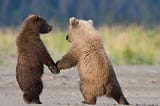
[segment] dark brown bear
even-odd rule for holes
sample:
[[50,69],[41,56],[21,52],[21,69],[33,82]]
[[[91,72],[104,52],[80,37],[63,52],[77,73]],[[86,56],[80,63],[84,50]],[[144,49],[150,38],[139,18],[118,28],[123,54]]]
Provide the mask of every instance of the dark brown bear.
[[42,81],[41,79],[42,73],[43,75],[44,63],[50,69],[52,73],[56,74],[60,73],[59,72],[56,67],[54,62],[50,56],[48,52],[40,38],[40,33],[44,34],[49,33],[52,29],[53,28],[49,25],[47,23],[44,19],[36,15],[31,15],[24,21],[22,29],[20,34],[17,38],[16,45],[17,45],[18,57],[16,69],[16,76],[19,86],[23,92],[23,97],[24,101],[28,104],[34,103],[35,104],[41,104],[41,102],[39,98],[40,93],[41,94],[43,87]]

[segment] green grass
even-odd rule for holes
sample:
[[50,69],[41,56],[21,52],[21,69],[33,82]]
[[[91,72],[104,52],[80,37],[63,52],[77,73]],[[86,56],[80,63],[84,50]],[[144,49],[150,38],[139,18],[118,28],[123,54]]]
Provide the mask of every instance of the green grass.
[[111,28],[105,27],[99,29],[100,34],[101,33],[104,43],[104,45],[106,49],[109,56],[113,62],[113,63],[120,64],[160,64],[160,56],[159,58],[160,50],[160,36],[159,31],[151,30],[146,30],[140,27],[135,26],[132,26],[128,27],[115,27]]
[[16,43],[15,45],[16,35],[15,37],[16,33],[13,33],[15,32],[8,29],[6,30],[8,31],[0,31],[0,65],[6,64],[10,64],[10,63],[15,61],[16,55]]
[[65,36],[66,32],[64,31],[59,31],[61,30],[54,32],[50,34],[41,36],[42,40],[46,46],[49,51],[49,52],[54,59],[57,60],[61,58],[67,51],[69,48],[70,43],[65,40]]
[[[98,28],[98,30],[100,34],[104,44],[105,49],[113,64],[139,64],[160,65],[160,31],[156,30],[147,30],[142,28],[138,26],[133,26],[125,27],[119,26],[117,27],[102,27]],[[17,55],[15,41],[19,31],[15,31],[8,29],[6,30],[8,31],[0,31],[0,65],[8,64],[13,63],[11,64],[16,64]],[[69,49],[70,43],[65,40],[65,36],[67,33],[67,31],[60,30],[56,30],[56,31],[49,34],[43,35],[41,37],[48,50],[52,57],[55,61],[61,58],[67,51]]]

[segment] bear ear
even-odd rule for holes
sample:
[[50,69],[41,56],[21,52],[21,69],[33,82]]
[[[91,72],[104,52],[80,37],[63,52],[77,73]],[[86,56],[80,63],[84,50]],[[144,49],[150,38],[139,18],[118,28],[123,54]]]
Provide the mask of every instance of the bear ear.
[[34,17],[34,15],[33,14],[29,14],[28,17],[29,18]]
[[40,17],[36,15],[35,16],[35,20],[38,21],[40,20]]
[[88,20],[88,22],[92,25],[93,25],[93,21],[92,20]]
[[38,15],[30,14],[29,14],[28,18],[33,18],[35,22],[36,21],[39,21],[40,17]]
[[28,16],[35,16],[33,14],[29,14]]
[[74,26],[78,25],[79,21],[74,17],[70,18],[69,21],[70,25]]

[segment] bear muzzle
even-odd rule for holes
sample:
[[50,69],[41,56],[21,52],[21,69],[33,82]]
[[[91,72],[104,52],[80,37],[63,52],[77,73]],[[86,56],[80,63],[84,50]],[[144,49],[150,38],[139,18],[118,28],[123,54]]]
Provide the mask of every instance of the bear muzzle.
[[68,33],[66,36],[66,40],[69,42],[71,42],[69,38],[69,37]]
[[52,26],[49,26],[48,28],[48,32],[50,32],[52,30]]

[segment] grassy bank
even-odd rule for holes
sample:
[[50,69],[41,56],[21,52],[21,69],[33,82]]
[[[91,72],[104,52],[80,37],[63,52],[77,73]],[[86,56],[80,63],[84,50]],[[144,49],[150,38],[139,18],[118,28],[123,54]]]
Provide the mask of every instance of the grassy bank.
[[[128,27],[102,27],[98,28],[98,30],[104,43],[105,48],[112,62],[112,63],[117,64],[156,64],[154,65],[160,64],[160,55],[159,57],[160,51],[160,31],[156,30],[146,30],[140,27],[135,26],[132,26]],[[17,54],[16,53],[16,48],[15,43],[16,37],[19,31],[14,31],[9,29],[5,31],[0,30],[0,64],[7,64],[11,62],[14,64],[16,61]],[[65,36],[67,33],[66,31],[56,30],[57,31],[50,34],[49,34],[41,36],[45,44],[48,49],[54,60],[58,60],[60,58],[66,53],[68,49],[70,44],[65,40]]]

